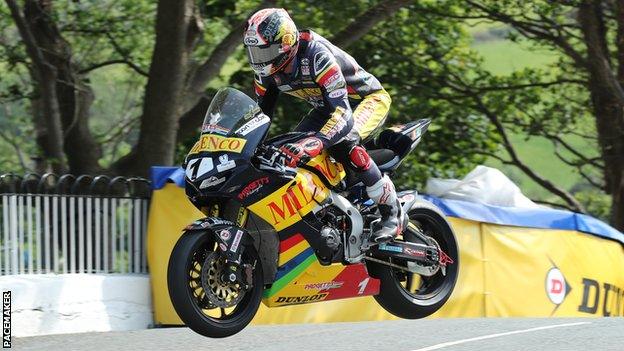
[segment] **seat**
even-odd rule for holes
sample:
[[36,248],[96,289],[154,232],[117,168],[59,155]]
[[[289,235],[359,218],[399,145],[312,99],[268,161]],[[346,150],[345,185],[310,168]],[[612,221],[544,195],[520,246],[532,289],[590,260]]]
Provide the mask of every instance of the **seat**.
[[400,164],[403,159],[417,146],[421,139],[422,134],[426,131],[431,121],[428,119],[422,119],[403,125],[394,126],[381,132],[376,140],[370,140],[364,146],[369,150],[368,153],[382,171],[394,171]]
[[393,151],[389,149],[375,149],[367,151],[371,158],[377,165],[381,171],[392,171],[396,169],[400,163],[400,157]]

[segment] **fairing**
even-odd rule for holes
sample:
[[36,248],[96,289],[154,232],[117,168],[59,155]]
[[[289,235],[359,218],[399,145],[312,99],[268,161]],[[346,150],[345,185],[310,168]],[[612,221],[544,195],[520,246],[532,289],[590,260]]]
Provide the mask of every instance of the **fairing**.
[[[266,289],[263,302],[269,306],[278,306],[376,294],[379,290],[379,281],[369,276],[363,264],[347,265],[338,262],[327,266],[321,265],[317,257],[326,249],[320,238],[321,224],[314,214],[331,196],[334,187],[345,177],[344,167],[333,161],[325,151],[298,169],[294,176],[260,168],[252,161],[254,153],[265,137],[270,124],[268,117],[261,113],[256,103],[244,94],[236,90],[228,88],[217,93],[206,115],[200,138],[187,157],[186,180],[187,192],[197,206],[197,198],[229,198],[236,201],[274,228],[280,243],[276,275],[270,288]],[[278,145],[291,134],[265,142]],[[214,186],[200,187],[205,180],[218,182]],[[264,231],[261,235],[270,235]]]

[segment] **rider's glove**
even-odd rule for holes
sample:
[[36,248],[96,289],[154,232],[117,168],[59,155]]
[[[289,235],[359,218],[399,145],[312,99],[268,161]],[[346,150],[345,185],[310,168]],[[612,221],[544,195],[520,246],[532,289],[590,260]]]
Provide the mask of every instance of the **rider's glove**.
[[285,161],[285,165],[289,167],[296,167],[299,163],[304,163],[318,155],[322,151],[323,147],[322,141],[318,138],[314,137],[307,137],[295,143],[285,144],[279,148],[286,157]]

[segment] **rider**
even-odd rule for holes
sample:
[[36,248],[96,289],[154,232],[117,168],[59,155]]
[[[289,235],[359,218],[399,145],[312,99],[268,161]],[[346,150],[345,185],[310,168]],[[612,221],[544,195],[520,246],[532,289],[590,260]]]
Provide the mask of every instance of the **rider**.
[[258,11],[250,17],[245,28],[244,41],[250,64],[255,73],[254,87],[260,107],[271,118],[280,91],[306,100],[314,107],[298,124],[294,131],[316,133],[297,142],[284,145],[280,150],[288,157],[287,166],[295,166],[301,160],[318,155],[323,148],[327,148],[331,155],[355,173],[366,187],[367,195],[377,203],[382,218],[373,230],[373,239],[378,242],[390,240],[401,231],[403,216],[393,183],[387,175],[383,176],[360,142],[383,124],[389,110],[391,98],[374,76],[362,69],[352,57],[315,32],[308,30],[298,30],[285,9],[270,8]]

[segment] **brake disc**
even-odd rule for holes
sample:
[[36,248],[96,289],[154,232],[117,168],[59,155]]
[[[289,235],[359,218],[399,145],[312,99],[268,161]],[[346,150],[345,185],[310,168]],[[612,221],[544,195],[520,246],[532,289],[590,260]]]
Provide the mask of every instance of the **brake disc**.
[[220,275],[225,266],[225,259],[216,252],[212,252],[207,255],[202,266],[201,279],[202,286],[207,298],[211,304],[217,307],[224,308],[232,307],[236,305],[241,301],[245,294],[244,288],[238,283],[222,282]]

